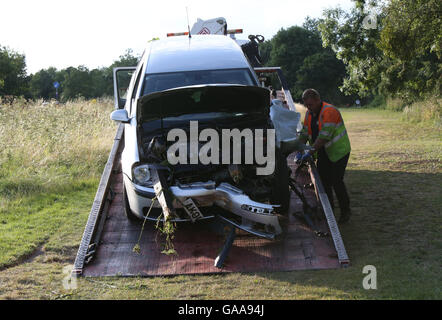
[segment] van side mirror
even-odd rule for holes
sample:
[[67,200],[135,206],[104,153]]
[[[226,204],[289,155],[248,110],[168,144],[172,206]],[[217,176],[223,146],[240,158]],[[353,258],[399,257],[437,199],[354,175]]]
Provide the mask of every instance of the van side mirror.
[[130,121],[130,119],[126,110],[124,109],[119,109],[114,111],[113,111],[110,116],[111,120],[118,122],[125,123],[129,123]]
[[114,91],[115,105],[115,109],[120,109],[124,108],[126,101],[127,92],[130,84],[131,79],[134,73],[135,73],[136,67],[118,67],[113,69],[113,79]]

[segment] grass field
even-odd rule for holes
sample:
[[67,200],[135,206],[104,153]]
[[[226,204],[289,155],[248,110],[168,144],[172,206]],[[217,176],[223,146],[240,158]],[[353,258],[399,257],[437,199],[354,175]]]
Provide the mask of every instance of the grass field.
[[[112,108],[110,101],[80,102],[57,106],[0,107],[0,229],[0,299],[441,299],[442,276],[441,271],[442,252],[441,237],[442,136],[440,127],[403,121],[401,113],[384,110],[366,109],[346,109],[343,114],[352,144],[352,151],[346,177],[354,214],[350,222],[340,228],[352,265],[348,269],[314,271],[147,278],[78,278],[76,289],[65,290],[62,283],[67,276],[63,269],[73,263],[100,177],[111,146],[116,128],[108,116]],[[377,270],[377,290],[363,290],[362,283],[364,276],[362,270],[365,265],[374,265]]]

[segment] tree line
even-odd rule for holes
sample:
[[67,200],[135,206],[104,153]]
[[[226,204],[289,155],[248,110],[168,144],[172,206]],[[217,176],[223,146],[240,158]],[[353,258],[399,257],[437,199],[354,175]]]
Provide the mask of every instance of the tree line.
[[337,59],[335,53],[329,48],[323,47],[320,33],[318,28],[319,20],[307,17],[302,26],[294,26],[287,29],[280,29],[273,38],[264,42],[261,47],[260,50],[263,61],[266,66],[280,66],[284,73],[292,94],[294,100],[300,102],[303,90],[307,88],[315,88],[320,92],[323,99],[338,104],[348,104],[355,100],[353,95],[347,96],[339,90],[339,88],[346,73],[344,64],[341,60]]
[[438,0],[393,0],[387,1],[373,0],[369,1],[355,0],[353,8],[348,12],[338,8],[325,10],[323,18],[318,25],[324,46],[333,50],[346,67],[346,72],[341,89],[345,94],[357,94],[363,97],[378,95],[400,98],[407,103],[432,97],[440,96],[442,68],[441,60],[442,48],[442,2]]
[[[338,105],[352,104],[356,98],[367,101],[379,96],[388,97],[397,97],[408,103],[418,100],[440,95],[442,67],[441,60],[442,42],[442,25],[441,20],[442,0],[353,0],[353,7],[348,12],[339,7],[324,10],[322,17],[315,19],[307,17],[302,25],[279,30],[274,37],[259,45],[263,62],[267,66],[281,66],[287,78],[293,97],[298,101],[303,90],[312,87],[318,89],[325,100]],[[30,98],[52,99],[56,93],[51,83],[58,81],[61,85],[60,93],[63,101],[80,96],[90,98],[113,94],[112,81],[112,68],[118,66],[136,65],[138,58],[133,55],[130,49],[109,67],[90,70],[83,66],[71,67],[61,70],[53,68],[44,69],[30,76],[26,75],[25,56],[0,46],[0,95],[20,95]]]
[[311,87],[318,89],[326,100],[336,104],[345,104],[358,99],[369,101],[376,97],[391,97],[401,99],[405,104],[433,97],[440,97],[442,72],[441,56],[442,48],[442,1],[438,0],[353,0],[354,4],[350,10],[346,11],[339,7],[324,10],[322,17],[318,19],[307,18],[302,27],[296,26],[286,29],[282,29],[270,40],[265,42],[261,48],[261,53],[266,65],[281,66],[287,75],[293,96],[299,98],[303,89]]
[[97,68],[90,70],[86,66],[70,67],[61,70],[51,67],[39,71],[34,74],[28,75],[26,73],[25,56],[5,47],[0,47],[0,97],[9,96],[22,96],[27,99],[43,99],[47,100],[56,98],[56,91],[53,85],[54,81],[60,83],[60,87],[58,90],[60,100],[65,101],[79,97],[88,98],[86,99],[113,95],[113,68],[121,66],[136,66],[139,59],[130,48],[108,67]]

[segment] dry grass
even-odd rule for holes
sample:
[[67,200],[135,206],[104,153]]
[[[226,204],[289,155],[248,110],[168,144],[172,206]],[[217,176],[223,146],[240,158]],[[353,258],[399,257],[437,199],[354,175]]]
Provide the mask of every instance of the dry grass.
[[398,98],[391,98],[391,97],[386,99],[386,109],[393,111],[402,111],[406,106],[406,104],[402,99]]
[[59,105],[53,104],[43,105],[39,102],[25,106],[16,104],[10,105],[0,105],[0,156],[2,184],[0,184],[0,192],[9,195],[18,194],[22,196],[30,192],[39,191],[43,188],[51,187],[56,188],[68,180],[99,175],[101,166],[107,160],[107,150],[114,133],[115,126],[109,118],[109,114],[112,109],[111,99],[98,101],[94,100],[88,101],[78,100]]
[[112,107],[112,100],[78,100],[59,105],[51,104],[44,105],[40,102],[25,104],[21,101],[17,101],[11,105],[0,105],[0,180],[0,267],[20,262],[54,234],[63,224],[81,220],[86,216],[87,211],[80,214],[79,209],[90,207],[90,204],[83,205],[80,199],[87,201],[89,193],[93,195],[103,167],[108,157],[109,147],[113,140],[116,126],[109,118]]
[[437,128],[442,126],[441,118],[442,114],[442,98],[434,98],[423,101],[417,102],[405,107],[403,111],[403,116],[406,120],[417,123],[433,123]]

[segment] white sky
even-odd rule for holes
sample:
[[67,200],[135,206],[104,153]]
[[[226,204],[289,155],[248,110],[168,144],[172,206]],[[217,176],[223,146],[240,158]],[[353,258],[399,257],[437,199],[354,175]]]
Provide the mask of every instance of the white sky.
[[334,7],[339,4],[343,9],[351,8],[352,0],[310,0],[306,1],[284,0],[204,0],[159,0],[155,1],[143,0],[0,0],[0,46],[6,46],[25,55],[28,73],[34,73],[41,69],[53,66],[60,69],[72,66],[84,65],[91,69],[102,66],[108,66],[129,48],[133,49],[135,54],[141,53],[147,41],[154,37],[165,38],[168,32],[187,31],[186,6],[188,6],[190,26],[199,18],[204,19],[222,17],[226,18],[229,28],[244,28],[244,34],[237,37],[245,39],[249,34],[262,34],[269,40],[279,29],[302,24],[306,16],[320,17],[324,8]]

